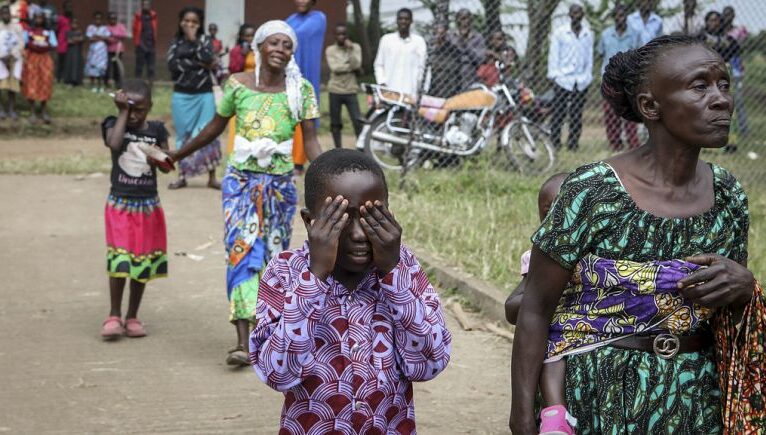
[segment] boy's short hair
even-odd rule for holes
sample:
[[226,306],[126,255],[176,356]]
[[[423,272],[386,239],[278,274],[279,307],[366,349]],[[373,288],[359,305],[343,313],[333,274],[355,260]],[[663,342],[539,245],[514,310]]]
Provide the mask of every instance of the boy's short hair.
[[348,172],[369,172],[380,179],[383,183],[387,194],[388,188],[385,176],[380,166],[368,155],[356,150],[337,148],[323,153],[310,164],[305,176],[305,205],[312,211],[318,198],[326,196],[326,188],[330,179]]
[[152,96],[151,88],[146,81],[139,79],[128,79],[123,82],[122,89],[123,92],[137,94],[142,96],[148,100],[151,100]]

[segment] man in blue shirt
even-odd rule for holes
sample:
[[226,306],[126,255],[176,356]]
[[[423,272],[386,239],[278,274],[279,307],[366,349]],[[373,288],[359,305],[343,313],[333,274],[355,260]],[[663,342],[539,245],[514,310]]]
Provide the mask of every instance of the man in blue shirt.
[[663,23],[662,18],[654,12],[657,0],[639,0],[638,5],[638,10],[631,14],[627,18],[627,25],[639,33],[641,41],[641,45],[644,45],[656,37],[663,35]]
[[[638,48],[642,45],[639,32],[627,25],[627,8],[619,3],[612,12],[615,24],[606,28],[602,33],[596,48],[597,54],[602,57],[601,74],[603,74],[610,59],[618,53]],[[610,148],[615,151],[620,150],[623,145],[622,141],[623,131],[630,148],[635,148],[640,145],[637,134],[636,123],[625,120],[618,115],[607,101],[603,101],[604,121]]]

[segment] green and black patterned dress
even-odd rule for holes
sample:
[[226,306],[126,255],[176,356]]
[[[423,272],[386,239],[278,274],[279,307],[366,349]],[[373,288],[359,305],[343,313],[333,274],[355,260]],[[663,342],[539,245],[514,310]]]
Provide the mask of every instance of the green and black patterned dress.
[[[545,221],[531,239],[534,244],[566,269],[572,270],[580,259],[589,253],[607,259],[643,262],[654,260],[671,260],[704,253],[716,253],[739,262],[747,261],[747,238],[749,223],[747,198],[741,186],[733,176],[724,169],[712,164],[715,197],[714,206],[702,214],[686,218],[660,218],[638,208],[621,183],[611,166],[603,161],[580,167],[568,178]],[[709,352],[679,354],[671,360],[665,360],[649,352],[619,349],[607,346],[592,351],[567,357],[566,384],[567,408],[578,419],[577,434],[658,433],[691,434],[711,434],[721,432],[720,392],[712,348]]]

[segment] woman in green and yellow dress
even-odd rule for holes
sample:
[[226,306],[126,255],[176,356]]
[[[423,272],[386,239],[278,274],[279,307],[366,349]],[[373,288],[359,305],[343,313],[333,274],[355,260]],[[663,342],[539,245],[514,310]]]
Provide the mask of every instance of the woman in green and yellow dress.
[[292,139],[297,123],[303,128],[308,156],[312,160],[321,153],[313,120],[320,116],[312,84],[302,77],[293,56],[297,46],[297,40],[291,28],[283,21],[271,21],[264,24],[257,30],[253,43],[256,61],[255,73],[244,72],[232,75],[225,84],[215,118],[186,146],[171,155],[176,161],[181,160],[220,135],[231,118],[236,118],[236,133],[233,152],[230,154],[226,174],[222,183],[225,230],[224,241],[228,256],[227,279],[227,292],[230,303],[230,321],[237,327],[238,345],[227,355],[227,364],[247,366],[248,339],[251,325],[254,320],[260,274],[272,256],[288,248],[297,202],[297,193],[293,180]]

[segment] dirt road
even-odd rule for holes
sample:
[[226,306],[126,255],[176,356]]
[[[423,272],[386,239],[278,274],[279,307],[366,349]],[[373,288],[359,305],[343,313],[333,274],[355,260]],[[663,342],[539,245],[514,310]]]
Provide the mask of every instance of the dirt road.
[[[170,278],[149,284],[141,313],[150,335],[145,338],[106,343],[98,338],[99,327],[108,310],[107,280],[104,270],[103,205],[108,189],[107,175],[80,178],[72,176],[0,176],[0,260],[2,275],[0,290],[0,354],[0,433],[239,433],[276,434],[282,395],[263,386],[250,369],[232,370],[223,364],[226,351],[234,342],[234,330],[228,323],[224,284],[224,252],[220,241],[222,229],[219,192],[195,187],[178,192],[160,191],[169,226]],[[448,369],[434,381],[417,385],[415,396],[419,430],[423,434],[505,433],[509,399],[509,342],[486,332],[463,332],[450,316],[448,325],[454,334],[453,357]],[[304,236],[299,225],[293,243],[300,242]],[[176,252],[185,252],[202,258],[172,255]],[[160,181],[165,186],[170,179],[166,177]]]

